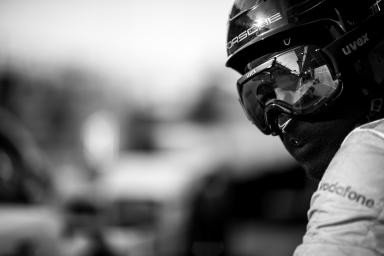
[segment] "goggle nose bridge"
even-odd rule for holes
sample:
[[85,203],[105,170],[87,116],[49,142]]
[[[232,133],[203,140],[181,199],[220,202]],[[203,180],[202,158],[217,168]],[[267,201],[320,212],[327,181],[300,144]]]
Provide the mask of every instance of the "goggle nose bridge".
[[290,116],[294,116],[293,112],[288,108],[283,106],[280,101],[276,100],[275,101],[270,103],[265,107],[264,114],[264,118],[266,127],[270,130],[272,135],[274,136],[279,135],[282,131],[279,126],[278,123],[278,115],[283,114],[289,115]]

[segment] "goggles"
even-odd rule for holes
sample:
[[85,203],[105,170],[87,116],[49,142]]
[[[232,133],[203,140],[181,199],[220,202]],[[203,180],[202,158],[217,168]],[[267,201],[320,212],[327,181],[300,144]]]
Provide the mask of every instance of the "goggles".
[[[298,38],[287,36],[296,42],[292,47],[279,50],[279,52],[264,56],[248,63],[247,68],[248,72],[238,80],[237,85],[239,100],[249,120],[253,123],[265,134],[277,135],[282,132],[278,123],[278,118],[281,113],[291,117],[309,115],[317,113],[321,111],[338,98],[344,88],[341,81],[340,67],[343,67],[343,72],[348,72],[349,68],[354,69],[357,63],[366,61],[368,57],[377,50],[379,59],[383,57],[378,48],[384,40],[384,34],[378,24],[384,23],[384,12],[379,12],[369,18],[358,27],[345,34],[323,47],[308,42],[318,41],[319,34],[313,33],[308,37],[307,33],[294,33]],[[382,65],[380,61],[372,62],[368,61],[367,65],[376,79],[375,83],[380,84],[384,82],[384,78],[382,74]],[[354,74],[360,73],[356,68]]]
[[263,59],[262,64],[259,57],[257,64],[252,63],[248,64],[249,71],[238,80],[237,86],[241,104],[248,118],[264,133],[276,135],[279,131],[276,121],[276,115],[283,113],[293,116],[310,114],[315,113],[338,95],[341,90],[341,84],[335,72],[331,62],[327,61],[329,59],[321,49],[314,45],[301,45],[282,52],[277,53],[271,56],[260,58]]

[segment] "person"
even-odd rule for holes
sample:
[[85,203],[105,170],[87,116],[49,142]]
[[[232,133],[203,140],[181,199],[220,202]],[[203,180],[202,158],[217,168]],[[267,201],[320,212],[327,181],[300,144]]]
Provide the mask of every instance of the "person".
[[[309,255],[384,255],[384,92],[384,31],[380,26],[384,23],[383,4],[382,0],[358,0],[353,2],[345,0],[235,0],[228,21],[227,59],[226,66],[238,72],[241,76],[237,83],[239,100],[249,120],[266,135],[279,136],[286,149],[303,167],[309,177],[318,181],[318,187],[312,196],[308,213],[308,226],[302,242],[294,251],[294,256]],[[258,90],[266,85],[274,90],[276,95],[271,98],[270,90]],[[291,78],[286,80],[287,73],[291,74]]]

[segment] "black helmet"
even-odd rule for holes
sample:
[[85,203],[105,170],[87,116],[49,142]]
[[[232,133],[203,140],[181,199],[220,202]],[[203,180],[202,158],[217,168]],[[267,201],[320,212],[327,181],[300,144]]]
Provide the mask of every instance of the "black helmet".
[[[330,30],[335,38],[341,34],[351,29],[369,16],[372,12],[372,8],[380,2],[375,0],[358,1],[338,0],[236,0],[230,13],[228,25],[227,42],[227,51],[228,59],[226,65],[242,73],[243,67],[247,60],[249,50],[253,52],[252,57],[253,59],[257,53],[261,56],[263,52],[271,48],[275,49],[280,47],[274,43],[279,39],[284,40],[289,40],[289,36],[293,34],[298,34],[317,37],[322,37],[320,31],[328,31],[324,35],[329,35]],[[319,38],[312,38],[318,41]]]

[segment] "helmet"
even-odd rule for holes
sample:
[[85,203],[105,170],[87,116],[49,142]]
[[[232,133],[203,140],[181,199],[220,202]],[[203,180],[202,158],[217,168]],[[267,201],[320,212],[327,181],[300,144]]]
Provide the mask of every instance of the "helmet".
[[236,0],[231,11],[228,24],[227,51],[227,66],[243,74],[237,84],[240,101],[249,119],[262,131],[267,134],[277,135],[281,130],[275,119],[281,112],[291,116],[307,115],[316,113],[328,106],[340,95],[343,88],[341,73],[356,74],[372,78],[376,84],[384,82],[384,43],[384,34],[377,24],[384,24],[384,17],[381,0],[370,0],[354,2],[352,7],[348,0]]
[[[242,65],[248,60],[247,56],[249,51],[253,51],[252,58],[259,52],[259,54],[276,46],[273,42],[279,39],[284,40],[289,40],[288,35],[319,31],[317,29],[330,31],[337,37],[356,26],[370,14],[375,3],[380,2],[375,0],[359,1],[354,1],[352,6],[351,1],[345,0],[236,0],[229,15],[227,39],[227,51],[228,59],[226,65],[242,73]],[[282,41],[282,43],[288,43],[288,41]]]

